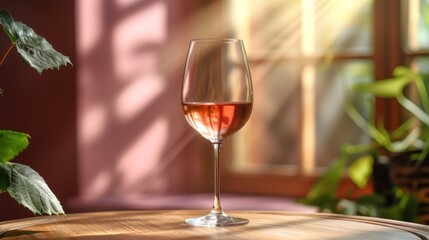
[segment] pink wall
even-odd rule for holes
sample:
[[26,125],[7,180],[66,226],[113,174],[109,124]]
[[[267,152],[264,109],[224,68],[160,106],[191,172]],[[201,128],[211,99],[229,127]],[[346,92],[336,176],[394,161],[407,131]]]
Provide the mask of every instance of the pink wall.
[[[129,196],[141,196],[147,194],[177,193],[195,191],[199,165],[198,150],[192,141],[202,141],[188,125],[184,118],[180,103],[180,86],[186,51],[191,37],[207,37],[211,32],[211,26],[195,35],[195,26],[203,27],[204,23],[197,20],[211,16],[202,14],[198,10],[205,10],[209,6],[201,5],[201,1],[121,0],[111,1],[95,0],[89,1],[77,0],[77,53],[79,65],[78,76],[78,146],[80,199],[91,200],[116,199]],[[213,20],[219,21],[219,14],[212,14]],[[219,23],[212,32],[218,34]]]

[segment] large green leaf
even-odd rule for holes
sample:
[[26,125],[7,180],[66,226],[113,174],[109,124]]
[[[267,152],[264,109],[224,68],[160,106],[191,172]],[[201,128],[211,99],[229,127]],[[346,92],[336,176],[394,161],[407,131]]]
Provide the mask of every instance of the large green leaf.
[[353,86],[354,90],[359,92],[370,93],[377,97],[390,98],[394,98],[398,96],[403,94],[405,87],[409,85],[412,82],[421,77],[414,73],[407,67],[399,66],[394,69],[393,78],[379,80],[371,82],[359,83]]
[[42,177],[35,171],[28,166],[16,163],[8,163],[6,166],[10,168],[11,172],[11,182],[9,187],[7,190],[13,199],[29,209],[36,214],[65,214],[59,201],[50,189]]
[[38,72],[40,73],[44,70],[58,68],[63,65],[71,64],[69,57],[63,55],[55,50],[49,42],[44,38],[36,34],[33,29],[18,21],[14,21],[10,14],[6,10],[0,11],[0,23],[5,31],[9,36],[13,44],[16,44],[17,50],[23,60]]
[[28,138],[30,137],[27,134],[9,130],[0,130],[0,163],[5,163],[9,161],[19,154],[19,153],[27,147],[29,143]]
[[356,91],[364,92],[368,92],[378,97],[382,97],[387,98],[395,97],[403,93],[404,89],[412,80],[412,78],[404,77],[398,77],[382,80],[377,80],[379,81],[361,83],[354,85],[353,89]]

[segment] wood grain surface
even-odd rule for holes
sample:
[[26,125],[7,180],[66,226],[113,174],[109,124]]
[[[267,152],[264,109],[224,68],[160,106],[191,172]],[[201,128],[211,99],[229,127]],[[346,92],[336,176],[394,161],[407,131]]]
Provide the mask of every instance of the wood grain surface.
[[396,240],[429,239],[429,227],[424,225],[379,219],[315,213],[266,212],[258,211],[239,211],[227,212],[233,216],[247,218],[251,221],[248,225],[214,228],[188,226],[183,221],[188,218],[207,214],[203,211],[182,210],[170,211],[163,210],[161,211],[131,211],[99,212],[75,214],[70,214],[66,216],[46,216],[0,222],[0,234],[1,239],[13,240],[18,239],[90,239],[94,240],[125,239],[253,239],[355,239],[363,240],[382,239]]

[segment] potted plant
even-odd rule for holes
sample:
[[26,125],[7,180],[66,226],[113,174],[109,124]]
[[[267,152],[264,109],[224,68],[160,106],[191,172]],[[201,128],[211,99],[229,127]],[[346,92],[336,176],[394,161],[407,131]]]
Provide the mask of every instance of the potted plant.
[[[19,203],[26,207],[35,214],[64,214],[64,211],[59,201],[41,176],[34,170],[28,166],[10,161],[29,145],[29,134],[9,130],[0,130],[0,193],[8,192],[11,197]],[[14,20],[10,14],[5,9],[0,12],[0,24],[11,41],[11,45],[3,55],[0,61],[0,66],[12,49],[15,48],[24,62],[41,74],[43,70],[57,68],[63,65],[71,64],[69,58],[56,51],[47,40],[37,34],[29,27],[21,22]]]
[[[319,207],[319,211],[388,218],[400,220],[425,222],[429,220],[425,216],[418,204],[428,198],[421,192],[429,191],[429,185],[425,186],[417,182],[423,177],[429,182],[429,175],[422,174],[422,170],[428,162],[429,144],[429,98],[428,93],[429,77],[423,74],[419,74],[407,67],[399,66],[394,71],[392,78],[365,83],[359,83],[352,86],[347,92],[361,100],[356,102],[369,104],[370,114],[367,118],[357,110],[357,106],[350,101],[345,104],[345,110],[349,117],[370,137],[371,141],[357,145],[343,144],[339,156],[311,188],[301,202]],[[382,122],[377,122],[375,116],[375,98],[395,99],[410,117],[394,130],[387,130]],[[368,188],[368,185],[372,185],[372,194],[360,196],[356,198],[338,197],[337,193],[345,173],[358,188]],[[417,104],[405,95],[406,90],[414,87],[417,97]]]

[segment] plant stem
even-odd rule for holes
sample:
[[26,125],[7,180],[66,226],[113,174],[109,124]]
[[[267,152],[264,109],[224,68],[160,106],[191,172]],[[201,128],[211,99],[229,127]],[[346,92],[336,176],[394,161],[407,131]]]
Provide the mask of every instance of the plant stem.
[[429,126],[429,115],[427,114],[417,106],[411,101],[407,99],[404,95],[400,94],[402,95],[398,96],[397,95],[397,99],[400,104],[406,109],[414,115],[427,126]]
[[417,90],[418,90],[420,97],[421,102],[425,110],[425,112],[429,112],[429,101],[427,97],[425,96],[428,96],[428,91],[427,93],[425,85],[421,76],[417,76],[415,81],[416,81]]
[[2,65],[2,64],[9,53],[12,49],[14,46],[15,48],[15,44],[12,44],[7,50],[4,54],[0,61],[0,65]]

